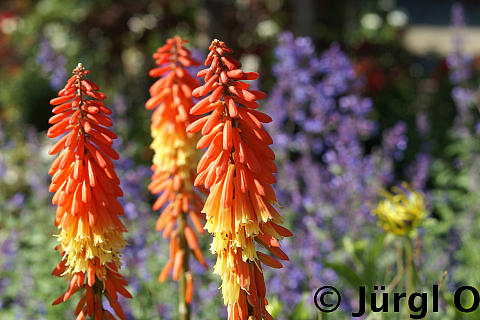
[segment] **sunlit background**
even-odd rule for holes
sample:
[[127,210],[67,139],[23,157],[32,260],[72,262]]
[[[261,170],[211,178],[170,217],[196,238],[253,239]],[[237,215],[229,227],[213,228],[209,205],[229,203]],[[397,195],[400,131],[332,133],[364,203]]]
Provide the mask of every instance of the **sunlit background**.
[[[179,35],[187,39],[195,57],[202,61],[212,38],[224,40],[243,64],[243,70],[260,72],[260,79],[253,84],[269,94],[261,108],[275,120],[266,126],[273,138],[279,171],[276,188],[286,225],[295,236],[282,242],[291,259],[283,269],[268,272],[267,296],[275,319],[324,319],[314,308],[312,294],[320,285],[335,284],[346,294],[335,319],[350,319],[349,312],[356,307],[356,291],[359,284],[391,284],[409,262],[402,255],[403,238],[380,229],[372,210],[382,197],[382,191],[405,182],[425,197],[426,209],[421,223],[410,234],[416,289],[428,291],[448,271],[441,290],[441,313],[431,313],[430,319],[477,319],[474,315],[458,314],[450,303],[452,290],[462,284],[480,285],[480,171],[479,103],[480,47],[480,5],[478,1],[390,0],[201,0],[131,1],[85,0],[1,0],[0,11],[0,319],[71,319],[74,301],[52,307],[50,303],[64,291],[66,283],[50,274],[60,258],[56,250],[55,209],[50,203],[48,167],[54,159],[46,154],[53,142],[45,137],[51,110],[49,101],[64,84],[79,61],[93,72],[89,75],[107,95],[106,104],[113,109],[113,129],[120,137],[115,146],[121,155],[116,165],[123,191],[128,245],[123,255],[124,269],[134,299],[122,302],[129,319],[177,319],[176,282],[157,283],[157,277],[168,257],[168,244],[154,228],[158,213],[151,210],[153,199],[146,187],[151,176],[150,113],[144,107],[152,81],[147,71],[155,65],[151,55],[170,36]],[[192,319],[225,319],[218,278],[194,263],[196,277]],[[208,252],[209,235],[200,239],[210,266],[216,258]],[[385,315],[383,319],[399,319],[397,315]]]

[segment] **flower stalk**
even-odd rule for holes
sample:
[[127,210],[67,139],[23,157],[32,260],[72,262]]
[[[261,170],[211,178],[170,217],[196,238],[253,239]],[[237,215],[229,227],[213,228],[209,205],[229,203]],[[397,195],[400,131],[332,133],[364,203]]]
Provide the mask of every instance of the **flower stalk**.
[[[191,274],[189,270],[189,255],[188,244],[184,233],[183,231],[179,233],[180,241],[180,247],[185,253],[183,261],[180,272],[179,281],[179,320],[186,320],[190,319],[190,315],[191,309],[190,307],[191,297],[187,297],[187,292],[190,296],[192,294],[191,290],[187,290],[187,282],[191,280]],[[179,218],[179,224],[178,226],[179,230],[184,230],[187,222],[186,212],[182,212]],[[189,280],[186,279],[189,278]]]

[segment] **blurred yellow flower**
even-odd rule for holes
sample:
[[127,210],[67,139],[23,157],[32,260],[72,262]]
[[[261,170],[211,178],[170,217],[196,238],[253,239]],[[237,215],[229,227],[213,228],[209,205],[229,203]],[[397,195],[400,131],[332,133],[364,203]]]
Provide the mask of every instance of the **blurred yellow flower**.
[[379,202],[376,208],[372,210],[373,214],[377,216],[378,221],[377,224],[387,232],[397,235],[406,235],[416,228],[426,214],[425,201],[423,195],[416,191],[406,183],[402,183],[403,190],[396,187],[392,188],[393,194],[383,189],[382,193],[385,198]]

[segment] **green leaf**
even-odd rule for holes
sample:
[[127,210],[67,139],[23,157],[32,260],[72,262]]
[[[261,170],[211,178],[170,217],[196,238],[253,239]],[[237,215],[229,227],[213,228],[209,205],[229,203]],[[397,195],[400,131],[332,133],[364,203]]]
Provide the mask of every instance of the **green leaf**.
[[371,249],[367,251],[366,258],[365,267],[363,271],[363,278],[366,279],[366,283],[370,288],[376,283],[374,283],[379,277],[379,273],[376,271],[378,270],[377,265],[378,257],[380,252],[383,247],[386,234],[382,232],[375,240]]
[[292,319],[299,320],[309,320],[311,319],[311,315],[309,311],[309,307],[306,306],[305,300],[305,296],[304,296],[294,309],[292,313],[293,317]]
[[342,263],[331,262],[327,262],[326,261],[325,266],[334,270],[338,275],[339,276],[349,283],[352,287],[358,289],[364,282],[355,270]]

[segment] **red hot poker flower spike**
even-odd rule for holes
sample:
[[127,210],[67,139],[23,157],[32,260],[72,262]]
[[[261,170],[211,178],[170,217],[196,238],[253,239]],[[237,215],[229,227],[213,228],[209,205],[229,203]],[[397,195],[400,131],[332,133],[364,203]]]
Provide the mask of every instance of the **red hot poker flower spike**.
[[[192,228],[203,234],[202,224],[205,219],[201,211],[204,203],[196,192],[201,191],[192,186],[196,175],[195,164],[198,160],[195,144],[197,140],[197,135],[186,133],[186,127],[196,118],[189,113],[193,103],[191,92],[198,85],[198,81],[190,75],[186,68],[200,63],[191,58],[189,50],[182,46],[186,41],[177,36],[167,40],[165,45],[159,48],[153,56],[158,66],[150,71],[151,77],[160,77],[150,88],[151,97],[146,104],[146,108],[154,111],[152,115],[151,131],[153,139],[151,147],[155,151],[152,168],[154,172],[149,189],[152,193],[160,195],[153,206],[154,211],[163,208],[156,226],[157,230],[162,231],[164,238],[170,237],[170,258],[159,277],[159,281],[164,281],[172,271],[173,280],[180,280],[180,301],[189,304],[192,298],[193,282],[193,277],[188,269],[188,257],[190,250],[203,266],[207,267],[205,260],[197,242],[197,237]],[[185,309],[180,306],[180,312],[184,311],[188,312],[188,305]],[[191,225],[186,217],[190,217]]]
[[81,297],[75,311],[78,319],[84,319],[88,316],[98,319],[114,319],[109,310],[103,310],[102,297],[106,297],[119,319],[126,319],[121,307],[117,300],[119,294],[131,299],[130,293],[125,289],[127,282],[119,272],[121,249],[126,245],[122,233],[127,231],[118,216],[123,215],[123,209],[117,198],[123,195],[119,185],[119,180],[114,170],[113,160],[118,159],[118,155],[111,146],[116,135],[107,128],[113,125],[109,117],[112,111],[101,102],[107,96],[99,91],[97,85],[85,77],[90,73],[79,64],[57,98],[50,100],[55,115],[50,118],[49,123],[53,125],[48,130],[47,136],[51,138],[62,136],[49,150],[49,154],[59,154],[48,172],[52,177],[50,191],[55,193],[51,202],[57,205],[55,224],[61,230],[58,237],[59,245],[55,248],[62,254],[62,260],[52,273],[57,276],[69,278],[69,286],[66,292],[55,301],[54,305],[65,301],[76,292],[81,292]]
[[[249,90],[249,85],[241,80],[255,80],[259,75],[254,72],[242,72],[240,63],[229,55],[233,52],[222,41],[214,40],[209,47],[210,52],[205,61],[207,68],[196,74],[206,82],[192,92],[195,97],[205,97],[192,107],[190,112],[194,115],[206,114],[188,127],[187,132],[202,131],[201,147],[208,147],[197,167],[198,174],[194,185],[205,185],[210,191],[203,210],[206,214],[207,221],[205,228],[214,235],[211,250],[218,255],[214,272],[221,276],[224,301],[228,308],[229,320],[272,319],[271,315],[266,311],[265,285],[261,263],[274,268],[282,268],[281,263],[277,260],[289,260],[280,247],[278,239],[293,235],[281,225],[282,219],[274,207],[277,202],[275,193],[271,185],[275,182],[274,174],[277,170],[274,160],[275,156],[269,146],[273,141],[263,127],[263,123],[271,122],[270,116],[256,110],[258,106],[256,100],[265,98],[266,94],[260,91]],[[263,246],[270,254],[262,253],[255,248],[255,241]]]

